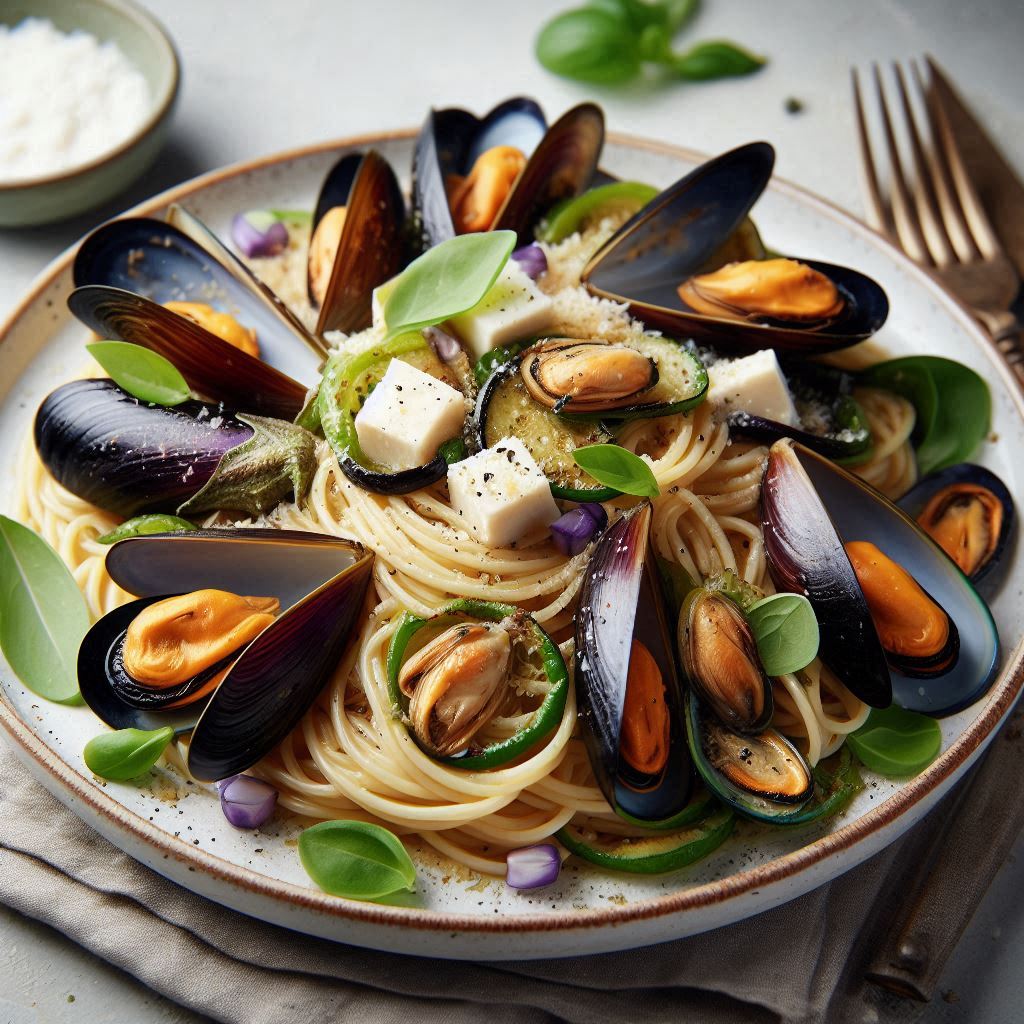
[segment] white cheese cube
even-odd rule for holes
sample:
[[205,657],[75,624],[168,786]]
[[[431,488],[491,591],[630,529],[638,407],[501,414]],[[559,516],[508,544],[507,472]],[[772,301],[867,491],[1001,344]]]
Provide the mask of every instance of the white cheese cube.
[[431,461],[442,443],[462,433],[466,410],[464,396],[448,384],[397,358],[391,360],[384,375],[371,392],[355,418],[355,426],[360,446],[370,459],[395,469],[405,469],[423,465]]
[[472,361],[476,361],[489,351],[542,333],[552,324],[554,308],[552,300],[544,294],[514,260],[509,259],[495,283],[480,302],[475,307],[449,321],[451,327],[463,343]]
[[538,527],[546,527],[559,518],[560,513],[551,494],[549,483],[530,453],[518,438],[504,438],[493,446],[449,467],[448,482],[451,501],[472,538],[492,547],[507,547]]
[[712,366],[709,370],[708,400],[726,414],[736,411],[742,411],[791,426],[799,426],[800,420],[775,352],[769,349],[759,351],[751,355]]

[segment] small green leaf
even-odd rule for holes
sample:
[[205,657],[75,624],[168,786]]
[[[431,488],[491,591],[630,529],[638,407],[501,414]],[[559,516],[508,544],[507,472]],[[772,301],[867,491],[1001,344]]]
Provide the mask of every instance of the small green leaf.
[[471,233],[451,238],[432,248],[415,260],[399,275],[384,304],[383,314],[389,341],[402,334],[437,324],[472,309],[485,296],[497,279],[516,242],[516,232],[501,230],[482,233]]
[[271,209],[267,211],[273,218],[279,221],[286,221],[296,223],[311,223],[312,219],[312,211],[308,210],[286,209]]
[[934,719],[893,705],[885,709],[872,709],[866,722],[848,737],[848,743],[862,763],[869,769],[885,776],[902,777],[918,774],[938,756],[942,743],[941,729]]
[[622,447],[612,444],[596,444],[575,449],[573,456],[577,464],[600,483],[626,494],[642,497],[655,498],[661,493],[656,479],[648,463],[640,457]]
[[416,871],[407,851],[398,838],[386,829],[371,823],[347,820],[333,820],[319,823],[305,830],[299,838],[299,855],[306,872],[321,889],[334,895],[361,900],[378,899],[402,890],[411,890],[416,880]]
[[128,728],[100,734],[89,741],[84,748],[83,754],[86,765],[97,776],[114,781],[127,781],[151,769],[174,737],[174,730],[168,726],[150,731]]
[[798,671],[808,665],[817,655],[819,644],[819,628],[812,606],[804,595],[785,593],[766,597],[752,605],[746,613],[756,640],[759,654],[766,673],[770,676],[779,676]]
[[97,538],[98,543],[109,545],[130,537],[189,531],[194,531],[198,528],[187,520],[173,515],[161,514],[148,514],[132,518],[122,523],[109,532]]
[[639,73],[641,61],[637,35],[623,18],[604,7],[583,7],[566,11],[547,22],[540,32],[535,45],[536,58],[547,70],[564,77],[596,84],[618,84],[631,80]]
[[118,341],[101,341],[85,346],[90,353],[120,388],[144,402],[170,407],[179,405],[190,397],[190,390],[183,376],[171,362],[158,353],[139,345]]
[[63,703],[78,700],[77,667],[78,648],[89,627],[89,614],[84,598],[67,566],[46,541],[25,526],[0,515],[0,648],[22,683],[35,693],[48,700]]
[[681,55],[671,55],[664,61],[676,76],[692,81],[702,81],[746,75],[758,70],[765,64],[765,58],[753,54],[727,41],[709,41],[696,45]]

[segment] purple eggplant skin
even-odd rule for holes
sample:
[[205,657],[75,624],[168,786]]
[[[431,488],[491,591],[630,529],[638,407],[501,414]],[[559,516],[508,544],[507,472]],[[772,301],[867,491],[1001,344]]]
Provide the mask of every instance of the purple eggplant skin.
[[34,435],[38,455],[54,478],[71,493],[112,513],[125,517],[154,512],[173,512],[208,482],[226,452],[247,441],[255,431],[218,405],[189,400],[173,408],[153,406],[136,399],[108,379],[75,380],[56,389],[42,403],[35,418]]

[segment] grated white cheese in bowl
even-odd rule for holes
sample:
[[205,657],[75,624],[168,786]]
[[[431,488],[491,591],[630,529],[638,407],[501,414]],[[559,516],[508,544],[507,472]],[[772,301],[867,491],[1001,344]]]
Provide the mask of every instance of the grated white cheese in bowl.
[[154,105],[145,77],[114,42],[103,42],[86,32],[63,33],[46,19],[27,18],[13,28],[0,24],[0,183],[9,183],[58,174],[97,160],[130,139],[147,120]]

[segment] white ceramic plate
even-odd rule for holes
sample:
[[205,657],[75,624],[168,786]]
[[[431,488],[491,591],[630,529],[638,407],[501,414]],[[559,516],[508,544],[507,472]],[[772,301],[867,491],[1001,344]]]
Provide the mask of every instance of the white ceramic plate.
[[[264,834],[236,831],[224,820],[214,795],[161,770],[143,786],[98,782],[83,766],[81,748],[98,727],[89,710],[50,705],[24,690],[0,663],[0,719],[27,769],[52,792],[121,849],[187,888],[244,913],[314,935],[406,953],[473,959],[538,958],[615,950],[668,940],[736,921],[808,891],[847,870],[884,847],[925,814],[977,757],[1012,704],[1024,679],[1020,641],[1024,627],[1024,567],[1015,563],[993,607],[1004,644],[1003,673],[986,699],[943,722],[944,753],[922,776],[900,786],[880,779],[870,784],[839,819],[816,827],[771,832],[745,825],[715,856],[680,872],[648,879],[610,875],[570,861],[556,886],[536,894],[516,894],[497,881],[480,881],[436,862],[422,861],[417,892],[403,907],[362,904],[327,896],[311,886],[297,859],[295,823],[285,822]],[[994,394],[993,434],[980,456],[1017,494],[1023,468],[1012,456],[1024,446],[1024,405],[1012,382],[965,311],[923,272],[866,228],[831,206],[789,185],[775,182],[754,210],[761,232],[772,249],[853,265],[878,279],[890,295],[892,313],[880,337],[894,353],[929,352],[972,364],[987,380]],[[11,480],[15,452],[41,398],[80,365],[83,330],[65,309],[71,282],[69,251],[46,270],[0,333],[0,479]],[[183,203],[224,237],[234,212],[260,207],[311,208],[325,171],[343,151],[374,145],[399,169],[410,166],[411,135],[401,132],[289,153],[210,174],[159,196],[136,211],[159,216],[171,201]],[[602,163],[619,176],[667,185],[701,161],[697,154],[613,135]]]

